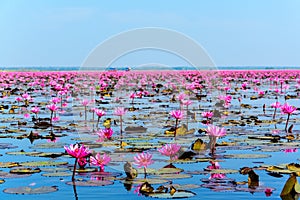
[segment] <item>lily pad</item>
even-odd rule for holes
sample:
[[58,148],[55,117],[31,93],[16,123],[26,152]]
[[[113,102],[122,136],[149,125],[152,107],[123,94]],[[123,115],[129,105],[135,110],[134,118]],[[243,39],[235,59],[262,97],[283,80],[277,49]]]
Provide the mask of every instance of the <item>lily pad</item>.
[[31,154],[31,156],[43,157],[56,158],[61,156],[65,153],[57,152],[42,152],[35,154]]
[[169,179],[180,179],[187,178],[191,178],[192,176],[188,174],[162,174],[156,177],[160,178],[165,179],[171,180]]
[[53,161],[50,160],[46,161],[36,161],[26,162],[18,163],[22,166],[36,167],[51,166],[65,165],[69,163],[68,162],[62,161]]
[[20,166],[19,163],[15,162],[0,162],[0,168],[8,168]]
[[173,194],[167,193],[150,193],[148,196],[155,198],[166,199],[174,199],[183,198],[187,198],[191,197],[196,196],[196,194],[192,192],[183,190],[179,190],[177,191]]
[[223,156],[225,157],[223,158],[232,159],[253,159],[266,158],[271,157],[271,155],[263,154],[228,154]]
[[42,176],[51,177],[59,177],[68,176],[72,176],[72,173],[70,172],[55,172],[51,173],[46,173],[42,174]]
[[58,148],[62,148],[67,144],[61,143],[39,143],[29,148],[36,149],[49,149]]
[[19,150],[21,151],[7,152],[5,153],[8,155],[23,155],[30,156],[42,153],[40,152],[34,152],[36,151],[30,152],[26,152],[23,150]]
[[150,184],[161,184],[169,182],[168,180],[165,180],[157,178],[145,178],[147,179],[141,178],[137,178],[132,180],[127,180],[125,179],[120,181],[122,182],[126,184],[126,183],[129,184],[141,184],[147,182]]
[[85,168],[81,169],[81,168],[76,169],[76,172],[79,173],[88,173],[97,171],[97,168],[88,167],[90,168]]
[[58,190],[57,187],[53,186],[44,186],[36,188],[24,186],[23,187],[9,188],[3,190],[3,192],[11,194],[23,194],[21,195],[28,194],[41,194],[54,192]]
[[[156,170],[158,169],[148,168],[147,169],[147,174],[153,174],[157,175],[166,174],[170,174],[179,173],[183,171],[183,169],[175,168],[163,168]],[[144,172],[144,171],[141,167],[139,170],[138,168],[138,173],[141,174],[145,173]]]
[[11,168],[10,173],[23,174],[30,174],[42,172],[41,171],[39,168],[31,169],[33,168],[14,168],[16,169],[12,169]]
[[113,183],[112,181],[104,180],[77,180],[78,181],[74,181],[66,182],[67,185],[85,186],[101,186],[112,185]]
[[10,178],[22,178],[30,176],[30,174],[14,174],[6,172],[1,171],[0,174],[0,178],[5,178],[3,179]]

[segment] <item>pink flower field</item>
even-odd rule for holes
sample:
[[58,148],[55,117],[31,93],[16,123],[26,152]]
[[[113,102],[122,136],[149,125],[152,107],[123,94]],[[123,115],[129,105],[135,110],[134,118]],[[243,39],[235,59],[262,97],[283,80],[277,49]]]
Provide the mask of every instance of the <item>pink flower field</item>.
[[[285,183],[292,186],[295,195],[299,192],[293,181],[300,171],[298,148],[299,144],[300,122],[299,118],[300,70],[235,70],[223,71],[107,71],[4,72],[0,73],[1,104],[0,131],[1,143],[0,182],[4,188],[0,196],[9,199],[11,194],[43,194],[43,198],[55,198],[61,195],[66,199],[83,196],[95,190],[95,195],[103,195],[107,198],[112,199],[119,195],[127,195],[131,199],[139,199],[143,197],[168,198],[185,198],[198,199],[201,195],[213,193],[221,196],[226,191],[245,199],[284,196],[291,193]],[[28,197],[21,195],[23,200]]]

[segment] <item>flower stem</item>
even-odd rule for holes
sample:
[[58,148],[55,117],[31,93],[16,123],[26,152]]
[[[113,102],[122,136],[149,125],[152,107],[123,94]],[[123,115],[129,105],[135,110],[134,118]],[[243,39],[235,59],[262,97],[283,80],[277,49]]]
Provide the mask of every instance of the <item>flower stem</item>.
[[286,123],[285,130],[287,133],[287,128],[290,116],[290,114],[288,114],[287,120]]
[[87,107],[85,105],[85,124],[87,121]]
[[144,178],[145,180],[147,175],[146,168],[147,167],[144,167]]
[[276,115],[277,108],[275,107],[274,113],[273,116],[273,121],[275,119]]
[[74,183],[75,179],[76,166],[78,159],[77,157],[75,160],[74,168],[73,169],[72,180]]
[[120,134],[122,138],[122,116],[120,116]]
[[178,123],[178,119],[176,119],[175,128],[174,134],[174,138],[176,138],[177,129]]
[[50,119],[50,123],[52,127],[52,123],[53,111],[51,111]]

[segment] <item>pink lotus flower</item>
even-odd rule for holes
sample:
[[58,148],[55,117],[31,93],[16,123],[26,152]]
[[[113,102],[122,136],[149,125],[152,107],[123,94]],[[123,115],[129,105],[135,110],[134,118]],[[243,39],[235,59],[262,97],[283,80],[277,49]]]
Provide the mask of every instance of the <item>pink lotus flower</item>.
[[81,158],[86,157],[91,153],[89,149],[84,146],[84,144],[78,145],[80,144],[74,144],[76,145],[71,144],[69,147],[65,146],[64,147],[64,148],[70,156],[74,157],[75,158],[79,158],[77,159]]
[[20,102],[24,99],[21,97],[17,97],[14,99],[18,102]]
[[138,168],[142,168],[142,167],[146,168],[150,165],[154,163],[154,161],[152,159],[152,154],[143,152],[138,154],[134,157],[135,162],[132,164],[138,165]]
[[100,129],[97,133],[100,139],[100,141],[103,141],[103,139],[111,139],[112,134],[113,136],[113,130],[111,128],[108,128],[104,129]]
[[54,112],[58,110],[59,108],[59,107],[55,105],[57,104],[50,104],[52,105],[47,105],[46,108],[47,108],[52,112]]
[[192,104],[192,101],[188,100],[181,100],[181,102],[183,105],[188,106]]
[[261,90],[260,91],[259,89],[258,94],[260,97],[264,96],[265,92]]
[[247,89],[247,84],[248,86],[247,82],[244,82],[241,86],[242,89],[245,90]]
[[271,196],[271,195],[273,192],[274,191],[270,188],[266,188],[265,190],[265,194],[267,197]]
[[177,154],[181,147],[180,145],[176,144],[167,144],[165,145],[161,148],[157,150],[163,155],[171,157],[170,158],[170,160],[174,160],[177,159],[176,153]]
[[78,159],[84,158],[90,155],[91,152],[90,152],[88,148],[87,148],[82,144],[83,145],[75,144],[76,145],[71,144],[69,147],[65,146],[64,147],[64,148],[70,156],[74,157],[75,158],[75,162],[73,170],[72,179],[73,182],[75,179],[76,166]]
[[281,108],[282,113],[287,114],[292,114],[297,108],[288,104],[289,103],[286,103],[282,105]]
[[51,99],[51,102],[54,104],[56,104],[60,102],[62,100],[60,98],[56,97],[55,97]]
[[174,135],[174,139],[176,136],[177,128],[178,124],[178,120],[182,119],[183,117],[183,112],[180,110],[174,110],[170,112],[170,115],[176,119],[175,126]]
[[170,112],[170,115],[176,119],[179,120],[183,118],[183,112],[180,110],[174,110]]
[[116,107],[114,111],[114,114],[120,117],[120,134],[122,138],[122,131],[123,133],[122,128],[122,121],[123,123],[122,117],[127,111],[125,108],[121,107]]
[[210,142],[210,146],[211,154],[214,155],[215,150],[215,146],[218,138],[223,136],[226,135],[226,130],[223,128],[218,127],[213,125],[208,125],[207,132],[208,136],[209,134]]
[[24,118],[29,118],[30,116],[30,114],[29,113],[25,113],[24,116]]
[[29,100],[27,101],[31,100],[31,96],[28,94],[26,93],[22,95],[22,98],[25,100]]
[[209,112],[204,112],[200,115],[202,115],[202,117],[208,118],[212,118],[213,116],[213,112],[207,111]]
[[136,95],[135,92],[134,92],[130,94],[130,98],[133,99],[137,96]]
[[296,111],[297,108],[288,104],[289,103],[285,103],[285,104],[281,106],[281,112],[288,115],[285,127],[285,131],[287,132],[287,128],[290,117],[291,114],[295,112],[293,111]]
[[277,109],[281,107],[281,104],[278,102],[276,102],[270,105],[272,106],[270,107],[274,108],[273,121],[275,119],[276,115],[276,113]]
[[286,153],[294,153],[298,151],[298,149],[296,148],[290,148],[282,150]]
[[122,115],[126,114],[126,112],[127,112],[125,108],[121,107],[116,107],[114,111],[114,114],[118,116],[124,116]]
[[282,105],[278,102],[274,102],[276,103],[272,103],[271,106],[273,108],[280,108],[281,106]]
[[220,169],[220,164],[218,162],[210,161],[211,165],[210,165],[206,167],[211,170],[216,169]]
[[100,109],[94,109],[95,112],[98,117],[101,117],[105,115],[106,113],[106,112]]
[[105,153],[101,156],[100,152],[99,154],[98,152],[95,157],[91,156],[90,159],[90,163],[93,165],[98,166],[100,167],[100,171],[103,172],[104,170],[104,166],[108,164],[111,160],[111,158],[106,154]]
[[40,110],[38,107],[33,107],[31,110],[32,113],[38,114]]
[[81,104],[84,106],[89,106],[87,105],[91,102],[89,100],[85,99],[81,101]]
[[221,128],[213,125],[208,125],[207,132],[208,135],[210,136],[217,137],[221,137],[226,135],[226,131],[225,128]]

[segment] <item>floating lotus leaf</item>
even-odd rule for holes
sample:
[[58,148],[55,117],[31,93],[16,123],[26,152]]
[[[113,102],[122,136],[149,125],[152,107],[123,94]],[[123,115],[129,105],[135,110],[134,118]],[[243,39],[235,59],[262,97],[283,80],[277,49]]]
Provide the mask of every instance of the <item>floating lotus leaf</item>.
[[51,173],[46,173],[42,174],[42,176],[51,177],[59,177],[68,176],[72,176],[72,173],[70,172],[55,172]]
[[50,143],[40,143],[33,145],[35,146],[33,146],[29,148],[36,149],[49,149],[58,148],[62,149],[66,144],[62,143],[52,143],[48,142]]
[[30,152],[26,152],[23,150],[19,150],[21,151],[11,152],[6,152],[6,154],[11,155],[22,155],[31,156],[42,153],[40,152],[34,152],[36,151]]
[[237,144],[234,146],[221,146],[217,145],[217,149],[222,150],[247,150],[254,149],[257,147],[248,145],[247,146],[245,145],[241,145]]
[[18,163],[22,166],[36,167],[51,166],[65,165],[69,163],[68,162],[62,161],[55,161],[48,160],[44,161],[34,161],[26,162]]
[[177,191],[173,194],[167,193],[151,193],[148,195],[146,195],[154,198],[167,199],[172,199],[187,198],[191,197],[196,196],[196,194],[192,192],[183,190],[179,190]]
[[112,181],[104,180],[75,180],[77,181],[72,182],[74,181],[66,182],[67,186],[68,185],[85,186],[102,186],[111,185],[115,182]]
[[207,178],[202,178],[201,181],[205,183],[221,183],[219,184],[226,183],[230,184],[235,180],[233,179],[232,179],[225,177],[223,178],[211,178],[213,179]]
[[252,139],[263,140],[280,140],[280,136],[248,136],[248,139]]
[[76,169],[76,172],[79,173],[87,173],[94,172],[98,170],[97,168],[87,167],[89,168],[82,168],[84,169],[80,168]]
[[40,169],[44,172],[57,172],[68,171],[70,170],[66,167],[52,167],[46,168],[48,167],[44,167]]
[[89,136],[85,136],[87,137],[83,137],[71,138],[71,140],[84,142],[88,142],[98,140],[98,136],[93,137]]
[[58,190],[57,187],[53,186],[44,186],[36,188],[24,186],[23,187],[9,188],[3,190],[3,192],[11,194],[23,194],[21,195],[28,194],[41,194],[54,192]]
[[114,172],[93,172],[92,174],[91,172],[91,177],[117,177],[122,175],[122,173]]
[[8,168],[20,166],[19,163],[15,162],[0,162],[0,168]]
[[195,159],[180,159],[172,161],[173,163],[184,164],[191,163],[204,162],[208,162],[213,159],[209,158],[197,158]]
[[163,174],[156,176],[159,178],[171,180],[169,179],[180,179],[187,178],[191,178],[192,176],[188,174]]
[[186,174],[197,175],[209,174],[209,171],[203,170],[196,170],[194,171],[185,171]]
[[147,179],[135,178],[137,179],[129,180],[121,180],[121,182],[123,182],[125,184],[141,184],[147,182],[150,184],[161,184],[169,182],[168,180],[165,180],[157,178],[145,178]]
[[[170,174],[179,173],[183,171],[183,169],[177,168],[163,168],[159,169],[147,168],[147,174],[153,174],[157,175],[166,174]],[[144,173],[144,171],[141,167],[139,170],[138,168],[138,173],[140,174]]]
[[223,156],[225,157],[223,158],[236,159],[253,159],[266,158],[271,157],[271,155],[263,154],[228,154]]
[[65,153],[57,152],[41,152],[37,154],[31,154],[31,156],[44,157],[56,158],[61,156]]
[[293,172],[293,171],[287,169],[281,168],[283,167],[273,166],[269,166],[266,170],[266,171],[271,172],[283,174],[289,174]]
[[0,178],[5,178],[3,179],[10,178],[22,178],[30,176],[30,174],[13,174],[6,172],[1,171],[0,174]]
[[23,174],[27,174],[38,173],[42,171],[38,168],[32,169],[34,168],[13,168],[15,169],[11,169],[10,172],[10,173]]
[[205,182],[205,184],[201,184],[201,188],[202,187],[208,188],[214,191],[222,192],[235,191],[236,186],[236,182],[232,179],[225,178],[223,179],[201,179],[202,182]]

